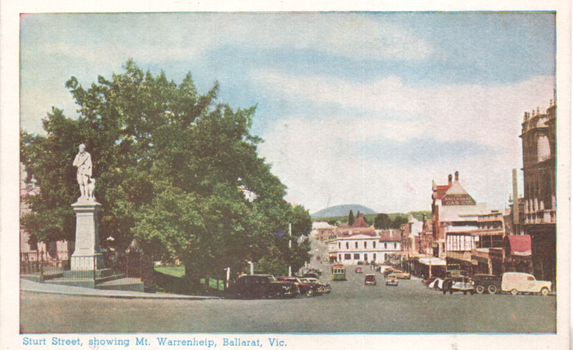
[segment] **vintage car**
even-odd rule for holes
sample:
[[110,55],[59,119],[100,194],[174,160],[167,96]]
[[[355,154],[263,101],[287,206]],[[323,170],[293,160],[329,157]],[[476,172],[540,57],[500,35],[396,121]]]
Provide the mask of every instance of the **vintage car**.
[[299,289],[299,293],[305,295],[309,297],[314,296],[318,291],[318,284],[310,281],[308,278],[301,278],[290,276],[283,276],[281,277],[276,277],[276,280],[279,281],[291,282],[295,284]]
[[429,288],[438,290],[442,290],[443,288],[443,284],[444,280],[440,278],[432,278],[432,280],[428,285]]
[[397,276],[396,277],[396,278],[401,279],[410,279],[412,274],[398,270],[396,270],[392,273]]
[[466,295],[469,291],[471,296],[475,293],[474,287],[474,281],[468,277],[446,277],[442,284],[442,290],[444,295],[449,291],[451,295],[455,291],[461,291]]
[[537,281],[533,275],[527,273],[513,272],[507,272],[502,275],[501,290],[504,292],[509,292],[513,295],[517,295],[519,293],[539,293],[544,296],[547,296],[551,290],[552,283],[548,281]]
[[365,277],[365,285],[372,285],[376,286],[376,279],[374,274],[366,274]]
[[261,274],[259,275],[246,275],[241,277],[233,284],[229,288],[226,295],[233,298],[275,298],[296,297],[299,293],[299,289],[294,282],[278,281],[271,275]]
[[484,274],[476,274],[473,278],[475,285],[475,291],[479,294],[486,292],[490,294],[494,294],[501,290],[501,277],[499,276]]
[[361,267],[357,267],[355,270],[355,273],[362,273],[363,271]]
[[396,269],[391,267],[386,267],[386,268],[382,270],[382,274],[387,278],[387,276],[397,271],[400,271]]
[[395,274],[389,274],[386,279],[386,285],[389,286],[398,286],[398,280]]

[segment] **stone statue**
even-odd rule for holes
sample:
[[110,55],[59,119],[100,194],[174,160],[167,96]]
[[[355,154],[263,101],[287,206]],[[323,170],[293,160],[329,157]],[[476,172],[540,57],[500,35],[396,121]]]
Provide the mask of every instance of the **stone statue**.
[[[93,199],[93,186],[90,188],[90,179],[92,175],[92,164],[91,155],[85,151],[85,145],[80,143],[79,147],[79,151],[74,160],[73,166],[77,167],[77,180],[80,188],[81,196],[77,201],[84,200],[88,200]],[[91,182],[95,185],[95,179]]]

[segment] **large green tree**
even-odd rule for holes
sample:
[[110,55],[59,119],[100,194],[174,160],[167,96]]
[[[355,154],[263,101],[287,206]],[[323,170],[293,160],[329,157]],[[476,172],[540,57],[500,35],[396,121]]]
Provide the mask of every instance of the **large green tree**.
[[45,136],[21,133],[21,159],[27,171],[28,181],[35,180],[40,189],[40,195],[29,199],[32,211],[22,222],[25,229],[40,240],[74,239],[75,218],[70,206],[79,196],[72,160],[80,143],[84,143],[93,160],[97,199],[103,206],[100,217],[101,242],[109,242],[119,249],[127,248],[135,240],[143,250],[157,259],[170,260],[179,259],[185,264],[187,277],[197,279],[211,273],[220,274],[225,266],[237,272],[245,267],[247,259],[255,262],[276,259],[280,264],[300,266],[308,259],[308,248],[297,243],[288,249],[287,239],[277,237],[275,233],[288,229],[288,222],[292,223],[294,239],[307,235],[311,228],[310,215],[302,207],[289,205],[284,199],[285,187],[257,153],[257,144],[263,140],[249,134],[255,107],[234,110],[226,104],[216,103],[218,83],[204,95],[197,93],[190,72],[179,85],[168,80],[163,72],[156,76],[141,70],[129,59],[122,74],[115,74],[109,79],[101,77],[86,90],[73,76],[66,84],[76,101],[80,115],[77,120],[66,118],[61,110],[53,109],[44,120]]

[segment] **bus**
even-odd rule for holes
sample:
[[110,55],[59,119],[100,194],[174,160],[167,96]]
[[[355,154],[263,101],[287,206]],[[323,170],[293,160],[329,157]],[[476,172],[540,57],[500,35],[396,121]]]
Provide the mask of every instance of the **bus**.
[[340,264],[336,264],[331,266],[331,277],[333,281],[342,281],[346,280],[346,270],[344,266]]

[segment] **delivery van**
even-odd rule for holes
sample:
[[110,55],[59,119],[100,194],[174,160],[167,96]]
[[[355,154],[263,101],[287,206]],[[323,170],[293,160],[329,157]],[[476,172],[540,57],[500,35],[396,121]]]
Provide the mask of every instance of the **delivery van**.
[[533,275],[527,273],[515,272],[507,272],[503,274],[501,286],[502,292],[509,292],[513,295],[517,295],[519,293],[539,293],[545,296],[551,291],[552,283],[547,281],[537,281]]

